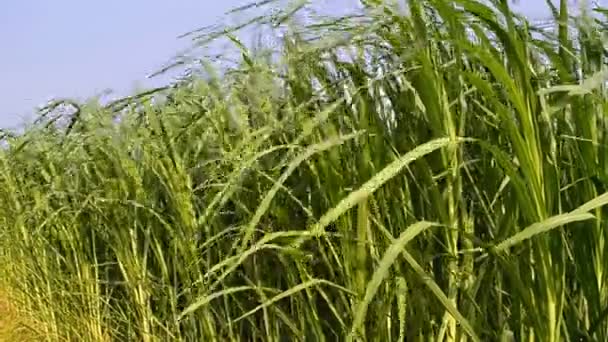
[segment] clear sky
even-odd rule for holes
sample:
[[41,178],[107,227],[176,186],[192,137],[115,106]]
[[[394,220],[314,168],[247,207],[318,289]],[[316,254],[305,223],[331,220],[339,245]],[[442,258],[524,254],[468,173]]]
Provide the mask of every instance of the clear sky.
[[[181,50],[189,46],[190,41],[177,39],[178,35],[198,27],[210,25],[231,17],[223,16],[228,10],[254,2],[250,0],[107,0],[103,1],[63,0],[6,0],[0,8],[0,128],[14,127],[32,114],[33,108],[54,97],[73,97],[84,99],[110,89],[120,94],[127,94],[135,90],[136,85],[149,86],[150,82],[145,82],[146,75],[156,70]],[[543,0],[520,0],[518,6],[524,13],[536,18],[546,16]],[[330,13],[352,5],[356,0],[313,0],[319,8]]]

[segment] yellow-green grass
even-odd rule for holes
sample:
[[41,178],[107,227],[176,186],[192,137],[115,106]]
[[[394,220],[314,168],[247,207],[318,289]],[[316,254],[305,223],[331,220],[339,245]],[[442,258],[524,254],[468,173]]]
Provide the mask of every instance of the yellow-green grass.
[[29,320],[21,315],[8,295],[8,294],[0,289],[0,341],[4,342],[33,341],[39,341],[42,339],[34,337],[36,336],[31,329],[32,327],[28,325]]
[[608,95],[606,91],[607,28],[598,14],[571,17],[565,0],[552,10],[555,33],[543,32],[511,10],[509,1],[443,0],[410,0],[406,12],[386,5],[384,1],[364,1],[364,15],[305,26],[295,22],[293,7],[274,15],[272,21],[291,25],[274,56],[245,49],[233,36],[226,36],[242,49],[242,63],[220,76],[202,78],[169,90],[166,102],[151,104],[141,95],[132,106],[83,104],[66,126],[45,117],[19,135],[5,138],[7,147],[0,152],[0,263],[12,296],[48,341],[338,341],[608,341],[608,229],[604,206],[608,201]]

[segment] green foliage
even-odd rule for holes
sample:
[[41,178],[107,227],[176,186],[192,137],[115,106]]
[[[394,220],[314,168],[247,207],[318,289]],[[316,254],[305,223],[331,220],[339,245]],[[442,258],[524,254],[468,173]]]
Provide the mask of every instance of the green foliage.
[[[146,101],[150,94],[107,106],[83,104],[65,128],[48,117],[19,134],[2,137],[8,146],[0,152],[0,266],[3,287],[9,289],[38,334],[49,341],[200,341],[307,340],[410,341],[608,341],[608,229],[603,207],[608,201],[608,151],[605,23],[596,14],[571,17],[565,2],[552,8],[556,32],[544,32],[514,13],[506,0],[409,0],[404,10],[380,1],[365,1],[362,15],[289,26],[275,55],[249,52],[227,29],[228,38],[241,50],[242,63],[222,76],[198,79],[165,90],[166,100],[157,105]],[[274,23],[283,25],[309,6],[299,3],[274,16]]]

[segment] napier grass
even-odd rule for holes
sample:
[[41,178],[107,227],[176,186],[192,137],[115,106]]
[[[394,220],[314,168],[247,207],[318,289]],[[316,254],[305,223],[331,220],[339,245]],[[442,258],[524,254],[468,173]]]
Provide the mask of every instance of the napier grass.
[[553,22],[542,30],[513,13],[507,0],[411,0],[399,8],[372,0],[363,3],[362,15],[295,24],[296,15],[307,8],[306,3],[275,14],[272,21],[289,27],[274,55],[242,49],[241,64],[219,76],[194,79],[165,91],[165,101],[152,104],[143,96],[121,106],[82,105],[66,125],[43,118],[18,135],[4,137],[5,148],[0,152],[0,267],[3,288],[10,290],[11,312],[28,321],[27,333],[49,341],[607,341],[608,329],[608,223],[603,206],[608,203],[606,27],[602,9],[571,16],[565,0],[552,8]]

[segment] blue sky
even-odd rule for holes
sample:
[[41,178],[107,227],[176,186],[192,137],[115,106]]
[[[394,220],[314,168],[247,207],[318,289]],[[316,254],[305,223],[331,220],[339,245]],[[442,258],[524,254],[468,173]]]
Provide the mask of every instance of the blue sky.
[[[53,97],[73,97],[83,99],[100,93],[107,89],[112,89],[118,94],[127,94],[135,90],[137,85],[148,86],[145,76],[160,67],[177,53],[190,45],[188,40],[178,40],[177,36],[192,29],[236,18],[223,16],[227,10],[253,2],[250,0],[117,0],[93,1],[71,0],[11,0],[4,3],[0,11],[0,128],[16,127],[26,118],[31,117],[34,108]],[[532,17],[545,17],[544,0],[521,0],[518,8]],[[355,0],[314,0],[318,8],[329,13],[353,6]]]

